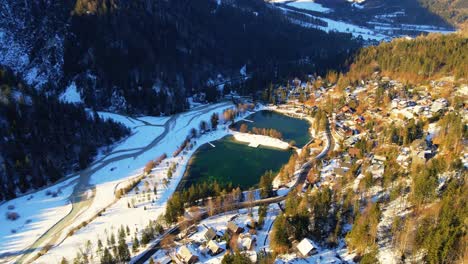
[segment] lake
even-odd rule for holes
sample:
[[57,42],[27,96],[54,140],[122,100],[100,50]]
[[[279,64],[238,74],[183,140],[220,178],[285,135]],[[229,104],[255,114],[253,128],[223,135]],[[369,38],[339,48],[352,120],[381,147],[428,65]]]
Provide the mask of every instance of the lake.
[[279,171],[282,165],[286,163],[291,155],[292,151],[264,147],[260,146],[256,148],[249,147],[247,144],[236,141],[232,136],[227,136],[219,140],[211,142],[215,147],[208,144],[204,144],[195,152],[190,161],[184,176],[178,188],[187,188],[193,184],[201,183],[207,181],[216,181],[222,185],[230,183],[243,189],[247,189],[258,184],[260,178],[266,171],[271,170],[275,172]]
[[[256,148],[250,147],[245,143],[236,141],[232,136],[227,136],[219,140],[211,142],[215,147],[208,144],[201,145],[191,158],[183,178],[179,184],[178,189],[182,189],[187,188],[194,184],[216,181],[222,185],[230,183],[234,186],[238,186],[242,189],[248,189],[257,185],[262,175],[269,170],[276,172],[288,161],[293,152],[292,150],[285,150],[260,146]],[[272,111],[259,111],[245,118],[251,122],[245,120],[236,122],[233,126],[238,130],[242,124],[246,124],[250,131],[253,127],[262,128],[272,128],[282,133],[284,141],[288,142],[292,140],[296,141],[296,146],[303,147],[311,138],[309,131],[310,127],[309,121],[288,116]]]
[[289,142],[294,139],[297,147],[301,148],[312,138],[309,131],[310,127],[310,123],[306,120],[292,117],[288,116],[272,111],[264,110],[252,114],[245,118],[250,121],[242,120],[234,124],[235,129],[238,130],[242,124],[246,124],[249,131],[251,131],[253,127],[260,128],[271,128],[281,132],[284,141]]

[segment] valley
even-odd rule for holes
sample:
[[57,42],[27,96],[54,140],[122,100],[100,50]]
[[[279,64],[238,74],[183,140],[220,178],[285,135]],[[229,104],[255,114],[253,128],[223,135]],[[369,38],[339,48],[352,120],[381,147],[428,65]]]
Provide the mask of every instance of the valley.
[[387,264],[439,263],[460,264],[468,262],[468,6],[461,0],[140,0],[102,0],[26,1],[4,0],[0,5],[0,263],[37,264],[153,264],[157,263],[266,264],[306,263]]

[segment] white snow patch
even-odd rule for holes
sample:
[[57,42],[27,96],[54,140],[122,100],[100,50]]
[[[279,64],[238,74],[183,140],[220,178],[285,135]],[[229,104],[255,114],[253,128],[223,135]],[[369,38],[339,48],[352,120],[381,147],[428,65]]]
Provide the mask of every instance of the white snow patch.
[[[72,206],[68,200],[77,182],[77,176],[63,182],[43,190],[8,201],[0,205],[0,212],[2,216],[0,219],[0,262],[13,262],[15,258],[19,257],[24,250],[33,244],[36,239],[37,239],[70,211]],[[19,214],[19,218],[14,221],[8,220],[5,215],[9,212],[15,212]],[[14,209],[9,209],[9,207],[14,207]]]
[[259,145],[276,148],[282,149],[286,149],[290,148],[288,143],[276,138],[273,138],[268,136],[236,132],[232,132],[232,133],[234,137],[237,141],[249,143],[249,146],[255,147],[255,148],[259,146]]
[[288,6],[291,6],[300,9],[306,10],[319,12],[326,13],[333,11],[329,8],[323,7],[321,4],[317,3],[316,3],[312,0],[298,0],[296,1],[287,3]]
[[62,94],[60,95],[59,100],[63,102],[72,103],[81,103],[83,102],[80,94],[78,90],[77,89],[75,82],[72,82]]

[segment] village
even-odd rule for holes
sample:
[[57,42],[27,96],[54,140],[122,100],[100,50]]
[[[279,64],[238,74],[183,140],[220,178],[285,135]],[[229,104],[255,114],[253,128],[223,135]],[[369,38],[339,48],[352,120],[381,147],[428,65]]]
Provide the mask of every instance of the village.
[[[376,73],[374,79],[364,82],[353,88],[346,88],[343,93],[336,92],[334,86],[325,88],[326,85],[314,88],[312,84],[322,79],[309,76],[308,81],[291,80],[286,87],[278,86],[274,90],[273,102],[285,112],[299,116],[307,116],[321,108],[326,108],[331,102],[341,101],[334,112],[326,118],[329,123],[333,144],[326,158],[322,160],[316,175],[309,174],[303,185],[298,187],[306,194],[311,189],[332,188],[351,173],[354,180],[343,192],[348,188],[358,193],[363,186],[362,181],[382,182],[389,172],[388,149],[397,152],[396,163],[403,172],[407,172],[413,163],[424,164],[438,153],[437,145],[432,141],[437,133],[436,121],[446,113],[455,111],[446,98],[446,81],[432,82],[426,86],[414,87],[405,87],[402,83],[385,77],[381,77]],[[271,256],[270,235],[273,222],[284,206],[284,201],[268,205],[236,210],[215,215],[191,226],[161,247],[153,256],[150,263],[221,263],[227,252],[235,252],[249,258],[252,264]],[[305,262],[336,263],[346,262],[352,263],[354,254],[347,249],[342,239],[336,247],[328,248],[320,241],[314,241],[312,237],[306,237],[299,241],[292,241],[292,251],[284,255],[277,255],[275,263]],[[382,130],[376,131],[374,127],[391,126],[414,126],[423,121],[430,123],[417,131],[422,139],[414,142],[408,146],[387,145],[382,139],[388,135],[395,137],[391,131]],[[374,201],[387,201],[392,194],[378,186],[373,186],[366,195]],[[365,154],[366,142],[373,140],[382,144],[380,153]],[[324,146],[322,138],[318,136],[308,147],[308,151],[317,154]],[[466,86],[452,88],[452,93],[467,97],[468,87]],[[394,214],[408,212],[406,206],[398,211],[389,206],[388,211]],[[378,98],[397,90],[401,92],[392,94],[393,100]],[[466,152],[461,158],[464,168],[468,167]],[[447,182],[446,175],[440,179],[440,189]],[[459,109],[467,118],[467,109]],[[384,260],[390,256],[383,255],[379,258]],[[384,226],[379,226],[379,230],[385,230]],[[351,226],[343,228],[348,232]]]

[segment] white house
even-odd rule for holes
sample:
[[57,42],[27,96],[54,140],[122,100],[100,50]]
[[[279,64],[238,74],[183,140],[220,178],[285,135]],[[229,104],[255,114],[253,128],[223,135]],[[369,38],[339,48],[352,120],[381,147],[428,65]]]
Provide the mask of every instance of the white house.
[[296,246],[300,254],[304,257],[306,257],[317,253],[317,248],[314,242],[307,238],[305,238]]

